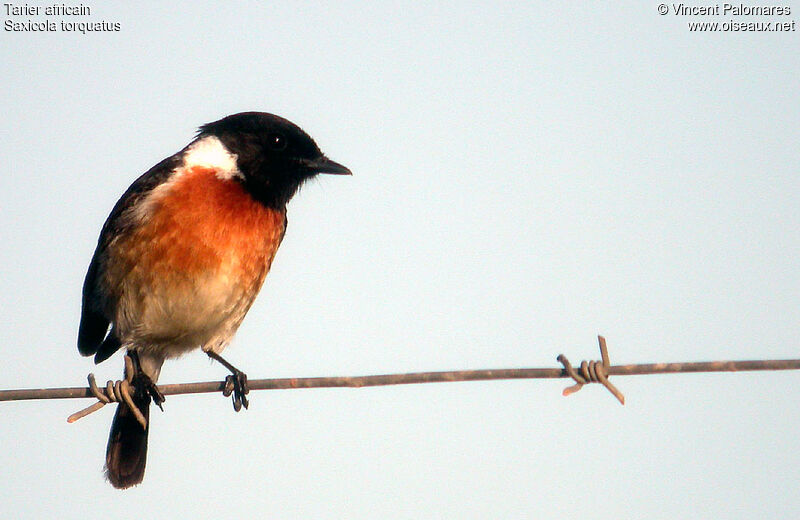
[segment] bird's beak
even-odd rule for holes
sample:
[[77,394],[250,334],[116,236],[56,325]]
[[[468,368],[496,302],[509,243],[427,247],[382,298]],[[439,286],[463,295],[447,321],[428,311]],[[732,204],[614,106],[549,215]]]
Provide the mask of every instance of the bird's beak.
[[348,168],[343,165],[329,159],[323,156],[320,157],[312,160],[304,160],[303,163],[308,169],[315,173],[321,174],[352,175],[352,173]]

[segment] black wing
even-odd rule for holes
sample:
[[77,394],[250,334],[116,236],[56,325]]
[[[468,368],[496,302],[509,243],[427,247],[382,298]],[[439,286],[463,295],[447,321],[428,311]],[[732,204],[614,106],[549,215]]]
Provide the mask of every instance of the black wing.
[[126,215],[127,210],[137,204],[152,190],[166,180],[181,163],[181,152],[160,162],[137,179],[126,191],[113,208],[103,227],[83,285],[82,312],[78,336],[78,351],[85,356],[96,354],[95,362],[99,362],[111,356],[121,345],[113,330],[109,333],[109,325],[112,319],[112,312],[115,302],[109,301],[110,297],[101,285],[104,272],[107,247],[112,239],[135,225]]

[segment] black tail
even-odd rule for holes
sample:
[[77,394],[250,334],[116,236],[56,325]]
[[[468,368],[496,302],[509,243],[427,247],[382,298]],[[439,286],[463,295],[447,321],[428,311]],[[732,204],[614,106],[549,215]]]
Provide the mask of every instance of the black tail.
[[135,404],[141,411],[147,421],[147,427],[143,428],[127,405],[121,403],[117,406],[117,410],[112,423],[106,454],[106,475],[109,481],[115,488],[124,489],[141,483],[144,476],[146,461],[148,440],[150,396],[137,391],[132,396]]

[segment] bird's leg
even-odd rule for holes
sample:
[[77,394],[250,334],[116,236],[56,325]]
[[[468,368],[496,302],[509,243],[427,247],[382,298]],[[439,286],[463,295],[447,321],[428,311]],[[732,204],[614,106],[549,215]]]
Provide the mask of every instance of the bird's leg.
[[250,392],[247,383],[247,375],[235,367],[215,352],[209,350],[205,352],[212,359],[218,362],[233,373],[225,378],[225,385],[223,389],[223,395],[228,396],[232,394],[233,406],[235,411],[240,411],[243,405],[246,410],[249,405],[246,395]]
[[162,403],[165,402],[165,398],[156,385],[148,375],[144,373],[141,367],[137,351],[130,350],[126,353],[131,359],[133,366],[134,372],[131,380],[131,384],[137,397],[144,401],[147,398],[152,398],[153,402],[163,411]]

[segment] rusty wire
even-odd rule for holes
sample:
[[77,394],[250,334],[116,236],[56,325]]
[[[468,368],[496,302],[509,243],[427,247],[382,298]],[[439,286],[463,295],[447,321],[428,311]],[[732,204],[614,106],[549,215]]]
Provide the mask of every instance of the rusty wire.
[[[800,359],[691,362],[615,365],[610,365],[605,338],[598,335],[602,359],[598,361],[583,361],[579,371],[575,370],[563,354],[557,357],[563,368],[530,368],[473,370],[405,373],[361,376],[286,378],[249,380],[248,385],[250,390],[268,390],[314,388],[362,387],[447,382],[522,379],[543,379],[572,378],[576,384],[563,390],[564,395],[570,395],[589,383],[601,383],[624,405],[624,395],[607,380],[609,376],[663,374],[672,373],[726,372],[800,369]],[[108,402],[119,402],[124,393],[120,394],[119,389],[125,382],[109,383],[103,392],[93,383],[94,377],[90,374],[90,387],[0,390],[0,401],[47,399],[93,398],[99,401],[69,417],[72,422],[101,408]],[[225,389],[225,381],[203,382],[159,385],[158,389],[165,395],[170,395],[221,392]]]

